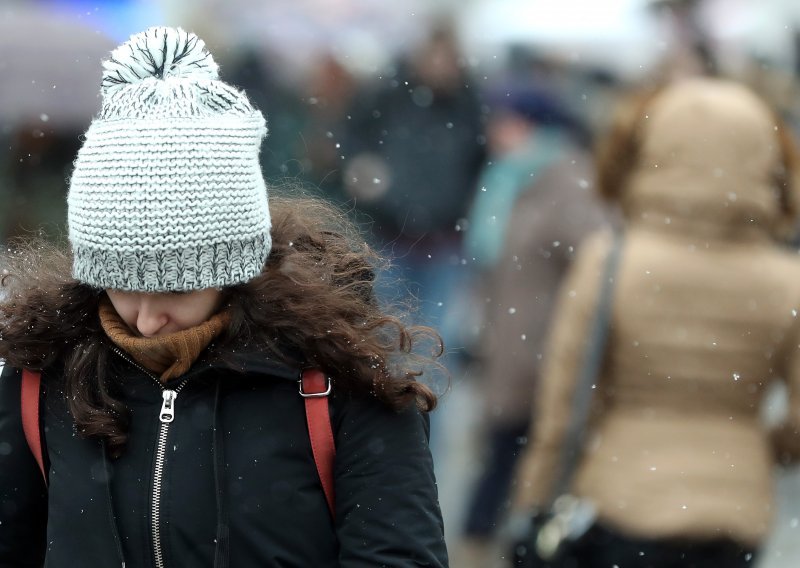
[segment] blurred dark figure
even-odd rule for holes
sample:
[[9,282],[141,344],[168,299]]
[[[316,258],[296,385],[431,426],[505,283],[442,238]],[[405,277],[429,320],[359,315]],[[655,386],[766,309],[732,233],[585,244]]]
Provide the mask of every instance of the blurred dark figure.
[[[360,93],[351,114],[350,131],[344,150],[350,159],[345,169],[345,188],[357,211],[373,221],[372,229],[380,245],[388,245],[402,277],[408,280],[413,294],[419,297],[423,318],[432,324],[441,317],[459,265],[460,235],[455,225],[464,216],[475,189],[475,178],[483,158],[481,108],[477,95],[463,67],[454,36],[450,29],[442,27],[434,30],[428,39],[407,58],[398,63],[396,70],[381,78],[377,89]],[[447,330],[442,330],[447,345]]]
[[592,164],[582,144],[588,140],[586,130],[549,92],[526,85],[512,85],[488,94],[490,112],[487,127],[487,144],[492,162],[483,170],[465,238],[465,255],[475,269],[475,306],[487,306],[481,332],[475,344],[485,411],[483,421],[484,469],[468,501],[460,566],[490,567],[488,556],[496,529],[508,506],[508,496],[514,465],[524,443],[530,421],[533,390],[538,379],[542,345],[557,287],[571,262],[579,242],[589,232],[603,225],[606,211],[594,195]]
[[[741,85],[714,79],[695,79],[677,83],[621,109],[599,160],[599,190],[605,196],[619,201],[627,219],[620,267],[614,279],[614,305],[604,370],[597,379],[588,434],[570,492],[591,504],[597,515],[593,527],[577,542],[581,568],[742,567],[751,565],[768,533],[774,512],[772,467],[800,457],[800,322],[800,259],[778,242],[798,217],[797,157],[785,126],[762,100]],[[590,323],[595,313],[602,269],[611,246],[610,234],[593,235],[582,248],[561,289],[538,395],[531,443],[518,472],[515,506],[520,513],[542,505],[554,484]],[[792,405],[785,426],[772,432],[762,425],[759,414],[766,390],[773,381],[786,381]]]
[[343,186],[344,149],[341,144],[347,132],[346,116],[357,87],[356,79],[344,65],[333,55],[328,54],[320,58],[311,74],[306,89],[306,97],[308,117],[302,133],[305,152],[304,167],[305,177],[319,189],[323,196],[341,199],[344,193]]
[[44,121],[37,124],[21,124],[12,130],[4,141],[6,146],[0,155],[5,163],[0,166],[3,182],[0,191],[3,206],[0,210],[0,241],[4,242],[17,237],[38,234],[49,239],[64,239],[63,219],[66,212],[67,181],[72,169],[72,160],[80,145],[81,132],[62,125],[57,128],[50,128]]
[[706,0],[651,0],[651,7],[654,12],[668,20],[676,37],[663,63],[663,74],[676,77],[699,75],[717,76],[719,72],[719,66],[711,38],[703,23],[701,10]]
[[800,29],[795,28],[793,35],[794,53],[794,62],[795,60],[794,73],[796,78],[800,79]]
[[0,84],[0,204],[0,241],[23,235],[30,237],[35,233],[49,239],[65,238],[64,219],[66,212],[67,179],[71,173],[74,156],[80,146],[80,138],[96,110],[101,80],[96,64],[114,48],[114,42],[85,20],[51,9],[39,2],[4,2],[0,11],[0,45],[2,80]]
[[246,91],[252,103],[267,115],[269,133],[260,156],[262,169],[267,180],[281,180],[287,178],[300,179],[304,173],[301,160],[305,153],[301,134],[307,117],[307,110],[301,94],[281,80],[270,67],[270,60],[267,54],[252,46],[245,46],[228,56],[229,60],[222,62],[223,75],[227,81]]

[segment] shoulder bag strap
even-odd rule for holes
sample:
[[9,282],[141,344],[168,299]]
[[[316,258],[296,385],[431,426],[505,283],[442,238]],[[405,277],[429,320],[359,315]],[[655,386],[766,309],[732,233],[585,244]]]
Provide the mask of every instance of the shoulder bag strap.
[[602,276],[597,307],[589,331],[589,339],[584,358],[584,362],[576,386],[570,422],[562,448],[559,476],[548,501],[550,505],[561,495],[568,493],[581,458],[595,383],[600,375],[608,341],[615,283],[624,238],[622,234],[615,233],[611,250],[608,254]]
[[24,434],[29,447],[35,458],[46,484],[47,484],[47,477],[44,466],[39,418],[40,412],[40,395],[41,373],[23,368],[21,387],[21,412]]
[[331,381],[319,369],[309,369],[303,372],[300,382],[300,394],[304,398],[307,422],[312,451],[318,473],[331,515],[335,517],[334,472],[335,445],[330,418],[328,397],[331,391]]

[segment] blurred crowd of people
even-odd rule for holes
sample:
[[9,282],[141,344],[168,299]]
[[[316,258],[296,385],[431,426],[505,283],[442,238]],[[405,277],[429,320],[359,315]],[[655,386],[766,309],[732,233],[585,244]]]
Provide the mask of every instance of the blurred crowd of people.
[[[558,447],[584,327],[608,238],[595,235],[625,229],[626,238],[611,351],[600,383],[601,403],[593,419],[592,456],[578,473],[578,490],[598,502],[600,517],[618,549],[685,538],[732,539],[752,560],[765,541],[774,509],[767,454],[774,449],[782,459],[797,452],[791,422],[769,447],[757,424],[763,397],[773,377],[797,381],[786,347],[800,298],[797,262],[778,250],[797,242],[790,139],[797,132],[798,76],[754,60],[735,80],[757,94],[730,83],[694,81],[686,91],[669,90],[689,77],[721,75],[712,50],[682,2],[663,3],[684,26],[684,42],[636,85],[604,69],[582,66],[517,46],[510,48],[505,68],[481,79],[465,60],[454,27],[438,21],[422,41],[367,81],[333,55],[322,57],[305,81],[286,83],[266,54],[254,48],[230,49],[220,66],[226,81],[243,88],[268,118],[269,133],[261,164],[275,191],[305,191],[333,200],[362,224],[374,245],[390,255],[393,265],[380,287],[387,301],[415,300],[418,321],[437,327],[444,339],[452,389],[466,388],[478,395],[480,419],[459,420],[459,409],[444,404],[443,415],[433,420],[436,461],[447,462],[454,435],[469,439],[473,468],[460,474],[459,494],[443,499],[453,567],[503,566],[497,538],[514,500],[527,506],[536,503],[550,474],[553,447]],[[66,183],[84,126],[61,128],[42,121],[3,128],[0,158],[0,238],[5,241],[38,230],[62,239]],[[598,173],[592,149],[615,135],[615,151]],[[612,123],[614,104],[634,91],[649,95],[627,104]],[[603,202],[597,190],[599,172],[602,189],[616,199]],[[440,478],[443,495],[452,479]]]

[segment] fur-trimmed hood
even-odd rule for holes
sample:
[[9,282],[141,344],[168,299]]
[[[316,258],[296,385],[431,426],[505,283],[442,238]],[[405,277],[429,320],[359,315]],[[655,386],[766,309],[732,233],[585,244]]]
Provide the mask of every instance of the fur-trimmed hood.
[[774,234],[791,225],[796,210],[790,184],[784,188],[780,180],[785,166],[777,116],[754,94],[742,85],[715,79],[692,79],[669,86],[647,105],[638,127],[638,159],[632,171],[621,203],[630,221],[661,225],[678,231],[714,235]]

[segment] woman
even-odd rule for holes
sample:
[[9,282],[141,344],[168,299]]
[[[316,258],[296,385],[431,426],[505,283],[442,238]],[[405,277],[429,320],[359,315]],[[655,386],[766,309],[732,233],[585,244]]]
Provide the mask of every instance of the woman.
[[[738,84],[712,79],[696,79],[672,85],[620,112],[599,161],[599,186],[604,196],[619,200],[627,220],[614,293],[610,340],[597,386],[584,454],[573,479],[572,492],[592,504],[598,520],[576,547],[582,568],[616,565],[628,567],[707,566],[745,566],[751,564],[769,531],[774,508],[771,472],[774,461],[800,454],[796,408],[800,375],[800,329],[796,315],[800,305],[800,259],[777,242],[797,217],[794,149],[780,121],[757,96]],[[545,505],[554,484],[591,320],[596,310],[602,270],[612,242],[608,235],[596,235],[582,248],[562,290],[538,401],[531,451],[522,460],[515,503],[517,510]],[[769,384],[784,379],[792,390],[792,412],[784,429],[769,434],[759,421],[759,409]]]
[[[0,564],[18,566],[288,566],[447,566],[447,559],[428,443],[427,411],[435,407],[436,395],[415,379],[424,360],[413,356],[412,346],[422,333],[383,313],[373,298],[374,255],[337,213],[316,201],[268,198],[257,160],[266,122],[242,92],[218,80],[217,67],[200,39],[179,29],[151,28],[119,47],[104,64],[102,110],[89,129],[75,164],[68,201],[71,254],[22,248],[7,260],[0,354],[6,361],[0,384]],[[335,444],[332,492],[317,470],[300,377],[307,368],[319,369],[327,375],[329,422]],[[21,421],[21,370],[41,370],[40,426],[47,486],[26,441]]]
[[605,225],[607,215],[594,192],[592,163],[581,144],[583,126],[548,93],[525,84],[508,84],[487,96],[490,110],[486,130],[491,163],[484,169],[479,186],[487,189],[477,194],[469,219],[469,229],[465,234],[465,255],[475,268],[474,299],[491,298],[486,304],[481,338],[474,340],[474,350],[479,357],[483,408],[480,437],[487,454],[468,502],[464,525],[463,559],[458,565],[486,568],[498,524],[508,513],[509,493],[516,461],[523,448],[530,425],[534,389],[540,375],[540,360],[558,286],[569,267],[580,242],[588,234]]

